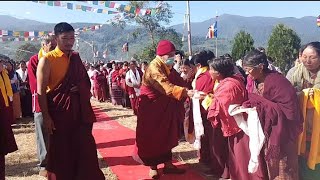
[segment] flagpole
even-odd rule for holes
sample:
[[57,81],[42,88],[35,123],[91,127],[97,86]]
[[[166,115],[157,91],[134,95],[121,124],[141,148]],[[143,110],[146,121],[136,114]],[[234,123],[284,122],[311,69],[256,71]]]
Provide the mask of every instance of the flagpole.
[[190,14],[190,8],[189,1],[187,1],[187,9],[188,23],[188,27],[187,25],[188,29],[188,48],[189,56],[192,56],[192,52],[191,41],[191,29]]
[[129,38],[129,33],[127,36],[127,61],[129,61],[129,46],[128,42]]

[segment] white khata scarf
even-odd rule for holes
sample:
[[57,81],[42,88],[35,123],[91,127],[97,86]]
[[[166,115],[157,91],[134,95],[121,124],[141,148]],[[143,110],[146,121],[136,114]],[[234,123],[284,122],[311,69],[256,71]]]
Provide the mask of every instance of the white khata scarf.
[[[135,75],[134,72],[131,70],[129,70],[126,74],[126,83],[129,87],[133,87],[141,84],[141,78],[139,73],[137,69],[136,70]],[[136,95],[137,96],[141,95],[140,94],[140,89],[138,88],[134,88]]]

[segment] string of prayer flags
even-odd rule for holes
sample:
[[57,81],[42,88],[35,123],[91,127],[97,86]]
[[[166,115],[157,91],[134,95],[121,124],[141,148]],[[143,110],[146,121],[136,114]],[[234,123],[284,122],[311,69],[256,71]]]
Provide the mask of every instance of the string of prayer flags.
[[[72,3],[68,2],[60,1],[31,1],[35,3],[45,4],[49,6],[52,6],[65,8],[70,10],[74,10],[86,12],[102,13],[107,14],[116,14],[120,12],[115,11],[110,11],[106,9],[96,8],[94,7],[77,4]],[[97,5],[96,1],[91,1],[94,2],[94,5]]]
[[121,12],[131,13],[137,15],[143,15],[141,16],[148,15],[152,15],[152,16],[156,14],[163,4],[163,1],[159,1],[159,2],[156,7],[157,8],[145,9],[141,9],[133,7],[130,5],[126,5],[110,1],[81,1],[89,4],[93,4],[97,5],[98,4],[103,5],[108,8],[114,8]]

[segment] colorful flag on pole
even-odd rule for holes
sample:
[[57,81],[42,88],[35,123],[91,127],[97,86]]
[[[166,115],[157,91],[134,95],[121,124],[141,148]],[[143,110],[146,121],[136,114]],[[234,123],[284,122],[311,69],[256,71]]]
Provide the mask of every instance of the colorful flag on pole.
[[129,48],[128,50],[129,46],[128,48],[128,42],[126,42],[122,47],[122,52],[128,52]]
[[208,32],[206,36],[206,40],[207,39],[210,38],[208,39],[217,38],[217,21],[215,21],[215,23],[208,28]]

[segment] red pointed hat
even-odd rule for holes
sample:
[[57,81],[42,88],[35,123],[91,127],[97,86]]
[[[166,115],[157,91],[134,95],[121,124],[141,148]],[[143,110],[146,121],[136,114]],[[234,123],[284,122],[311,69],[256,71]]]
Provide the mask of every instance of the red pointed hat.
[[175,47],[173,43],[167,40],[162,40],[158,43],[157,50],[157,55],[161,56],[165,55],[169,55],[169,53],[174,52],[176,51]]

